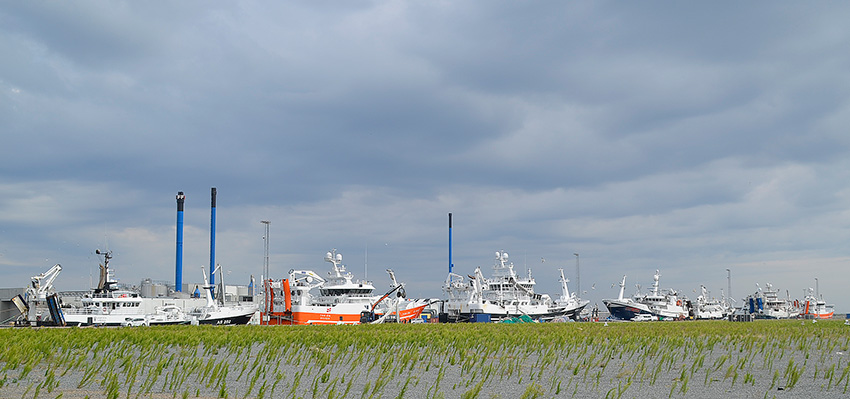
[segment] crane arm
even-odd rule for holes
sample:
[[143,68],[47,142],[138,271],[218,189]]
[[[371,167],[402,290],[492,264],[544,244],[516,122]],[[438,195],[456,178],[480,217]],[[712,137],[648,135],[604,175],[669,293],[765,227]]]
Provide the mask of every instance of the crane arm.
[[396,291],[403,288],[404,284],[399,284],[392,288],[380,298],[373,304],[370,310],[370,312],[374,312],[375,308],[384,300]]
[[45,295],[47,291],[52,290],[52,285],[62,269],[60,264],[56,264],[45,272],[31,278],[33,287],[36,291],[39,296]]

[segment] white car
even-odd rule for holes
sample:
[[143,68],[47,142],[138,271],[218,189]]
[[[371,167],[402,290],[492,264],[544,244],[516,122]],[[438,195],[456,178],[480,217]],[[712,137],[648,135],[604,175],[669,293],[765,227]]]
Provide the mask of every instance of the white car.
[[659,317],[652,315],[643,313],[635,316],[631,321],[657,321]]
[[149,326],[147,319],[143,317],[127,317],[121,325],[124,327]]

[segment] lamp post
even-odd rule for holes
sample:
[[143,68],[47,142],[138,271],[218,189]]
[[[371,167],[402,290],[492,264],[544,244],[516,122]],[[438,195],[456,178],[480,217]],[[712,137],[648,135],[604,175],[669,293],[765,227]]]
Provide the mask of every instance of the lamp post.
[[263,237],[264,243],[264,252],[263,276],[264,281],[269,279],[269,229],[270,221],[266,220],[262,220],[261,223],[265,225],[265,232]]
[[266,220],[261,220],[260,222],[265,225],[265,232],[263,237],[264,243],[264,255],[263,274],[261,279],[263,290],[263,311],[261,315],[265,312],[265,316],[261,318],[260,323],[263,324],[268,325],[269,321],[268,317],[269,317],[268,313],[270,309],[270,305],[267,300],[266,288],[269,280],[269,229],[270,221]]
[[819,282],[817,277],[815,277],[816,285],[816,299],[818,299],[820,298],[819,293]]
[[727,273],[727,296],[729,299],[729,304],[731,307],[731,300],[732,296],[731,289],[731,270],[728,268],[726,269]]
[[580,266],[579,255],[578,253],[574,253],[574,254],[576,258],[576,263],[577,283],[578,294],[580,298],[582,295],[581,287],[580,282]]

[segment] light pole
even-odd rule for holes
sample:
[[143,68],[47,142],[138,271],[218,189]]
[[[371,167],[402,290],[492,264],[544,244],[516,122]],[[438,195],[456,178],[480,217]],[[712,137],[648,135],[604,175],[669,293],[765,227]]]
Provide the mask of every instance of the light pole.
[[726,269],[727,273],[727,296],[729,299],[729,305],[731,306],[732,297],[731,288],[731,270],[728,268]]
[[270,309],[270,305],[267,300],[266,287],[270,279],[269,276],[269,229],[270,221],[266,220],[262,220],[261,223],[265,225],[265,232],[263,237],[264,243],[264,255],[263,274],[261,279],[263,288],[263,311],[261,315],[265,312],[265,316],[261,318],[260,323],[268,325],[269,321],[269,317],[268,313]]
[[582,295],[581,287],[580,282],[580,266],[579,255],[578,253],[574,253],[574,254],[576,258],[576,263],[577,283],[578,294],[580,298]]
[[816,299],[818,299],[820,298],[819,293],[819,282],[817,277],[815,277],[816,285]]
[[[266,220],[262,220],[261,223],[265,225],[265,233],[263,237],[264,243],[264,253],[263,276],[264,281],[269,280],[269,229],[270,221]],[[264,284],[265,287],[265,281]]]

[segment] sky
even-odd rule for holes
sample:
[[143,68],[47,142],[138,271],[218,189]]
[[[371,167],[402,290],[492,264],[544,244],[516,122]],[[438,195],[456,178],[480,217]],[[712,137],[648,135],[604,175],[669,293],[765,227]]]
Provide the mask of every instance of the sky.
[[519,273],[533,272],[539,292],[557,296],[559,267],[582,296],[604,309],[601,299],[614,297],[625,274],[627,295],[650,288],[656,268],[661,271],[661,285],[695,298],[702,284],[717,298],[731,285],[733,298],[741,299],[770,283],[784,295],[801,298],[806,288],[815,288],[840,312],[849,312],[850,204],[850,5],[845,2],[515,2],[511,1],[179,2],[4,2],[0,7],[0,268],[4,287],[25,287],[32,277],[59,262],[58,290],[87,289],[99,262],[95,249],[114,251],[113,270],[122,283],[137,284],[143,279],[175,281],[176,192],[185,191],[183,282],[199,282],[210,261],[210,188],[217,187],[215,260],[226,272],[226,282],[246,284],[263,273],[265,220],[269,220],[270,277],[283,279],[290,269],[329,270],[323,255],[335,247],[356,277],[372,279],[379,292],[389,288],[388,267],[406,284],[409,297],[441,297],[449,263],[448,214],[453,213],[452,262],[458,274],[491,273],[496,251],[506,250]]

